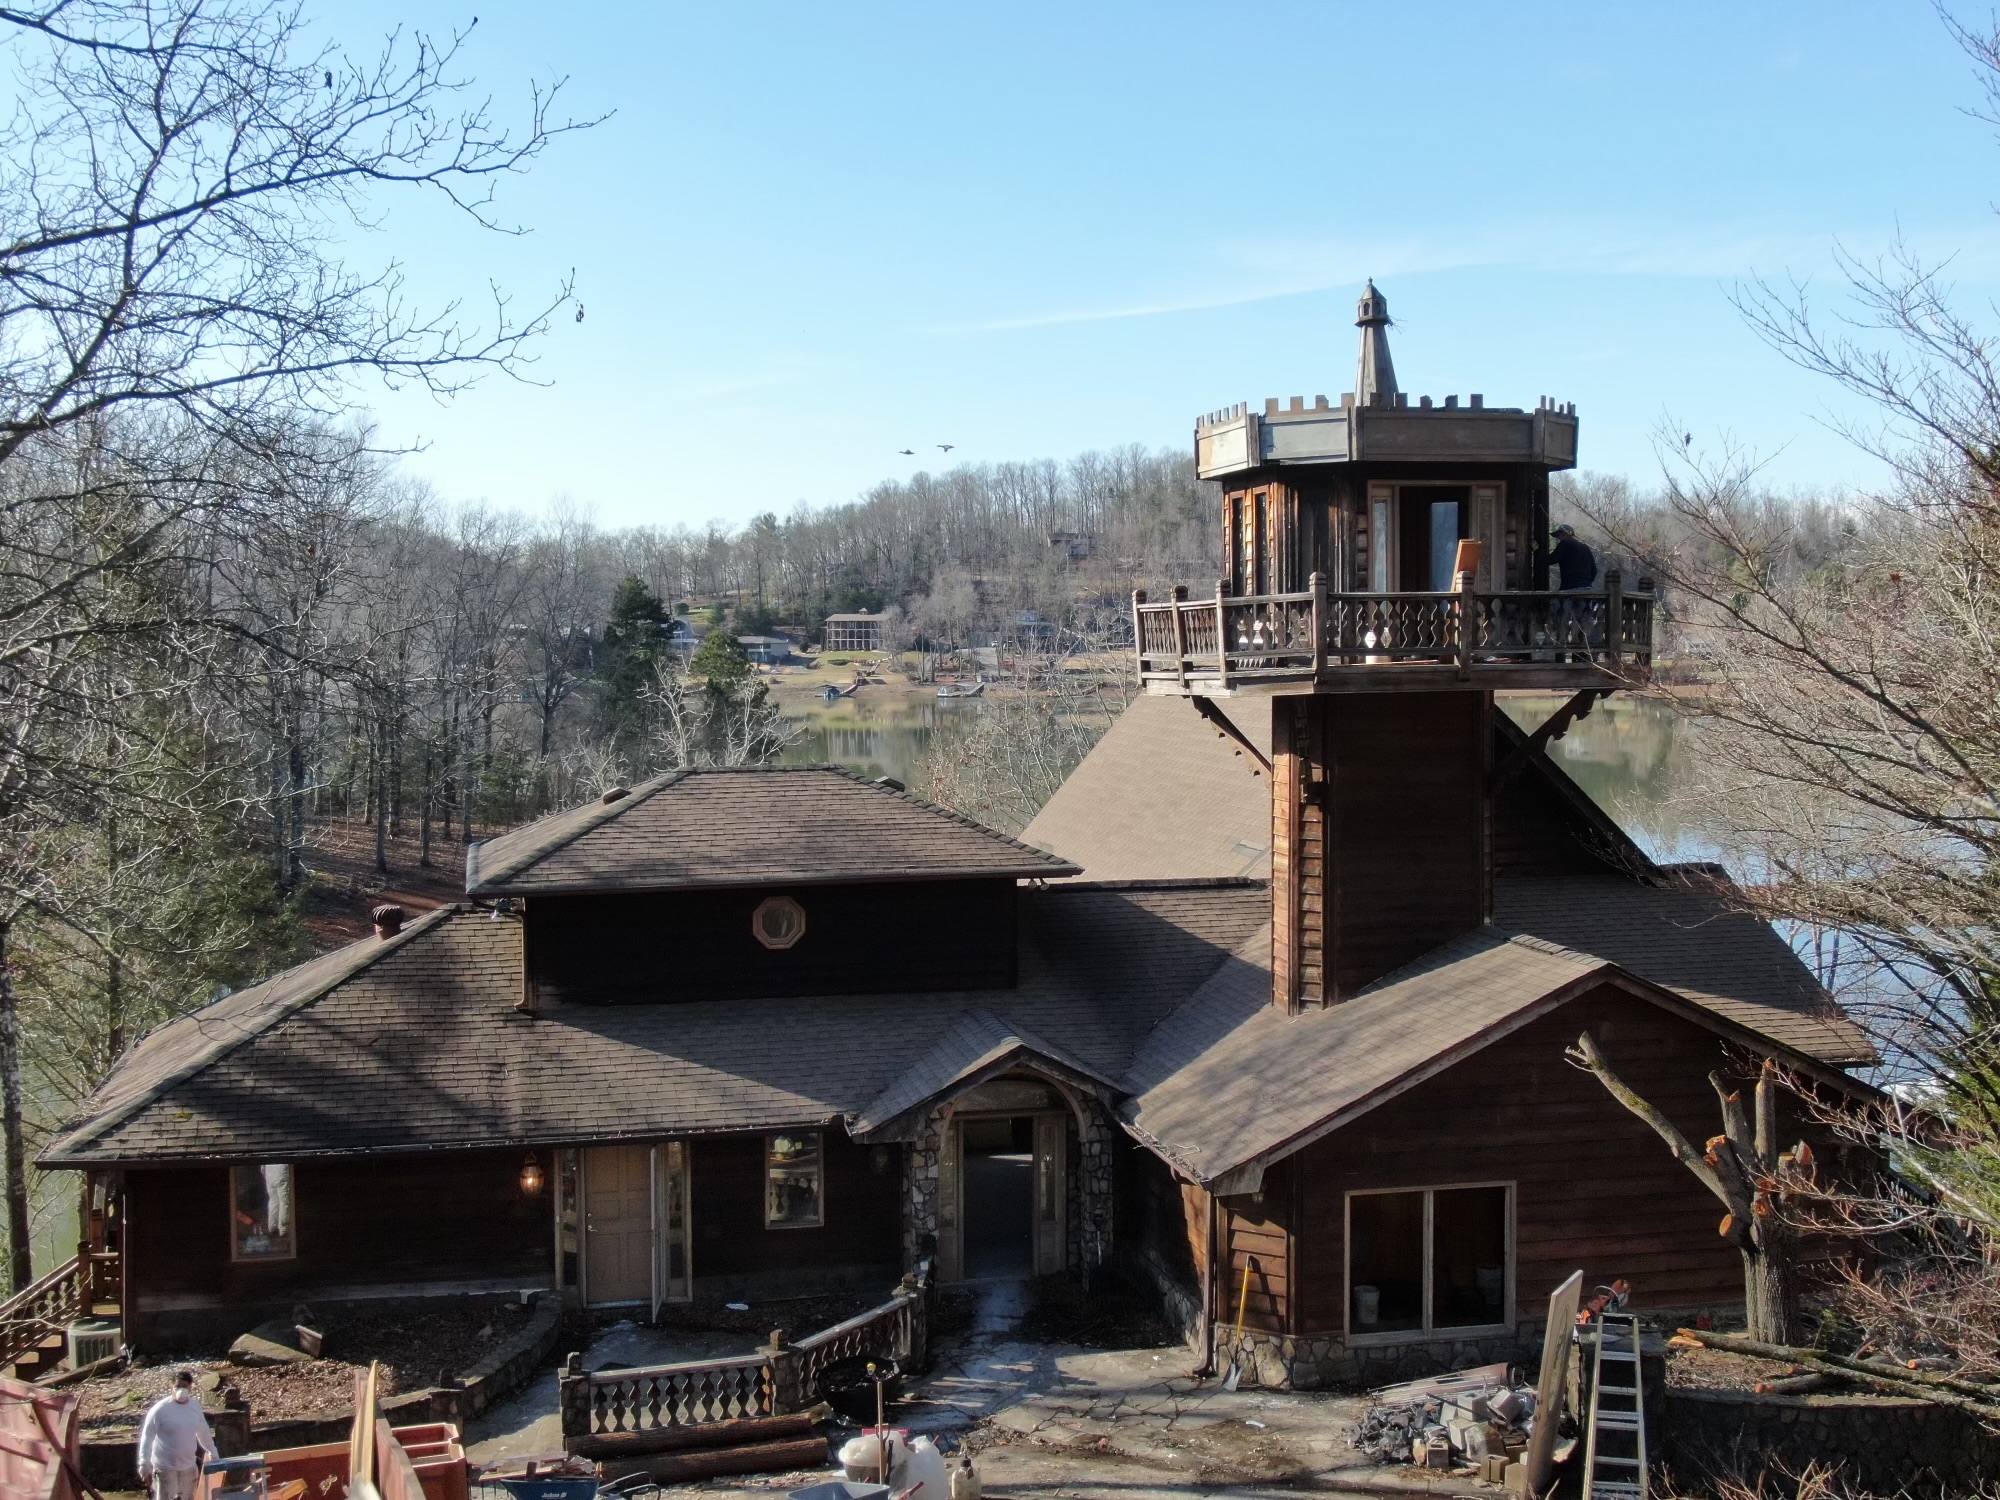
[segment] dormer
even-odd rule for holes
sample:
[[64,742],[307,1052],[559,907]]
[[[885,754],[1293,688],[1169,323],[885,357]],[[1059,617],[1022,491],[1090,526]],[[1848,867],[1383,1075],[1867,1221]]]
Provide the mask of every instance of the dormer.
[[1388,342],[1389,304],[1370,281],[1356,309],[1360,340],[1354,389],[1332,402],[1324,394],[1231,406],[1200,418],[1193,434],[1198,475],[1220,484],[1223,572],[1212,600],[1134,598],[1140,674],[1153,692],[1361,690],[1473,683],[1481,687],[1585,688],[1644,673],[1651,661],[1651,584],[1605,573],[1591,589],[1559,594],[1550,581],[1548,477],[1577,463],[1578,422],[1574,405],[1541,398],[1533,408],[1488,406],[1482,393],[1412,396],[1399,388]]
[[1005,989],[1015,985],[1017,882],[1079,874],[1080,868],[913,796],[891,781],[871,782],[834,766],[677,771],[482,843],[467,858],[467,894],[516,903],[525,922],[525,1004],[619,1004]]

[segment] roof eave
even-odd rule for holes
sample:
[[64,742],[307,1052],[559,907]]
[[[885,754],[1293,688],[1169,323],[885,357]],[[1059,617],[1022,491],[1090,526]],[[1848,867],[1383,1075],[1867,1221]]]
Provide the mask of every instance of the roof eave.
[[491,897],[519,897],[600,894],[633,894],[712,889],[780,888],[892,883],[915,880],[1060,879],[1084,873],[1080,866],[1065,862],[970,870],[964,868],[879,870],[800,876],[763,876],[735,878],[680,880],[557,881],[548,883],[488,881],[467,888],[468,895]]

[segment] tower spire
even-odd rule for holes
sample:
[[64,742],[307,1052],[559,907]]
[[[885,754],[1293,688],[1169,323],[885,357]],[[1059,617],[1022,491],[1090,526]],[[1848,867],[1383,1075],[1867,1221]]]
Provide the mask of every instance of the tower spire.
[[1365,406],[1393,398],[1398,391],[1387,335],[1390,320],[1385,299],[1378,293],[1370,278],[1357,307],[1356,326],[1362,329],[1355,389],[1357,403]]

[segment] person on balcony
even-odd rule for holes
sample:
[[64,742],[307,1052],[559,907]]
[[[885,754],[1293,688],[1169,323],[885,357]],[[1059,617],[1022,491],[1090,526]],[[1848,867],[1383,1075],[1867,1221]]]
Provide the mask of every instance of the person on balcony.
[[1553,530],[1556,542],[1550,553],[1550,561],[1558,568],[1560,592],[1574,592],[1589,589],[1598,577],[1598,562],[1592,550],[1578,538],[1573,526],[1564,523]]
[[203,1453],[212,1459],[217,1455],[216,1442],[200,1403],[194,1399],[194,1376],[191,1370],[180,1370],[171,1393],[155,1402],[144,1415],[137,1446],[138,1478],[151,1487],[153,1500],[195,1500]]

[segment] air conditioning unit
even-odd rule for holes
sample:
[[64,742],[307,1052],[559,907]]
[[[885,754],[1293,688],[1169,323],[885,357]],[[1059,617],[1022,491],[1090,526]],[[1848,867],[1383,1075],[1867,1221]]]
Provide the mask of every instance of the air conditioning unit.
[[74,1323],[67,1328],[68,1362],[71,1369],[78,1369],[115,1356],[122,1346],[122,1328],[116,1323],[88,1318]]

